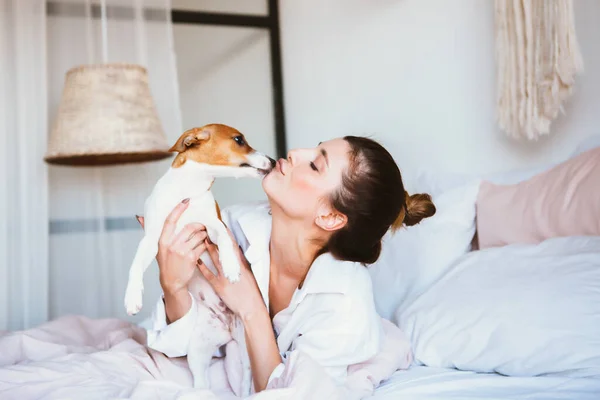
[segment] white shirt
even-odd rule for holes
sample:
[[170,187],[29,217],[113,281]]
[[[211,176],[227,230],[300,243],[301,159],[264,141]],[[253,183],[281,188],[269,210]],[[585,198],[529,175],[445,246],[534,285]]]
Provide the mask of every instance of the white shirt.
[[[295,291],[288,307],[276,314],[272,321],[280,354],[283,361],[271,374],[269,382],[283,372],[287,355],[294,350],[302,351],[322,366],[338,384],[344,384],[348,366],[366,361],[375,356],[379,351],[383,336],[381,321],[375,309],[370,276],[365,267],[358,263],[335,260],[330,254],[323,254],[314,261],[304,281],[302,288]],[[268,204],[232,206],[222,212],[222,219],[232,232],[236,240],[241,247],[250,265],[265,303],[269,307],[269,284],[270,262],[269,244],[271,229],[271,220]],[[185,316],[167,326],[163,298],[158,301],[152,317],[152,329],[148,329],[148,346],[171,357],[184,356],[195,321],[195,301],[191,295],[193,305]]]

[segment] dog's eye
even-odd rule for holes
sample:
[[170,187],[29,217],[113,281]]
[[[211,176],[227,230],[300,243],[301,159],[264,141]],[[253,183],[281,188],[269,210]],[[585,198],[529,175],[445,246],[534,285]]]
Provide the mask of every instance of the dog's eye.
[[241,136],[237,136],[232,139],[240,146],[244,146],[246,144],[243,137]]

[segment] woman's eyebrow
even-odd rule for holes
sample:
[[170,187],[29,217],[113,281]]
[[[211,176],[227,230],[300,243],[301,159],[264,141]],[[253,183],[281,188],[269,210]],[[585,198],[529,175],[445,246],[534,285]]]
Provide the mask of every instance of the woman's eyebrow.
[[325,160],[327,166],[329,166],[328,160],[328,156],[326,150],[324,149],[320,149],[320,151]]
[[[327,166],[329,167],[328,158],[328,156],[326,150],[322,149],[319,149],[321,154],[324,158]],[[319,146],[323,143],[321,142],[319,142],[318,145]]]

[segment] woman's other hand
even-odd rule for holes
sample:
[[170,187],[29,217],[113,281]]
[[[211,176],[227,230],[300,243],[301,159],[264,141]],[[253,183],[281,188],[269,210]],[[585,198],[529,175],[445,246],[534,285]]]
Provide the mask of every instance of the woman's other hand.
[[[205,265],[199,261],[198,267],[204,276],[227,307],[238,316],[244,319],[250,318],[252,314],[257,311],[264,311],[265,305],[254,276],[247,261],[239,247],[237,249],[237,255],[241,268],[240,280],[232,284],[223,274],[223,270],[220,261],[218,248],[207,239],[206,246],[212,261],[217,271],[216,275]],[[228,232],[233,242],[236,243],[229,229]]]

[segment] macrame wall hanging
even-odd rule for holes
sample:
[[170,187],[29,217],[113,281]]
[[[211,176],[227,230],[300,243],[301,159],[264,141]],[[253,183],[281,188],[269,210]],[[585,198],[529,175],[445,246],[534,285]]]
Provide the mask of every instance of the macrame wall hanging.
[[583,71],[583,63],[576,35],[574,23],[573,0],[495,0],[496,46],[497,68],[497,109],[500,128],[512,137],[533,140],[550,133],[551,122],[557,118],[559,111],[563,111],[563,104],[570,96],[572,92],[575,76]]

